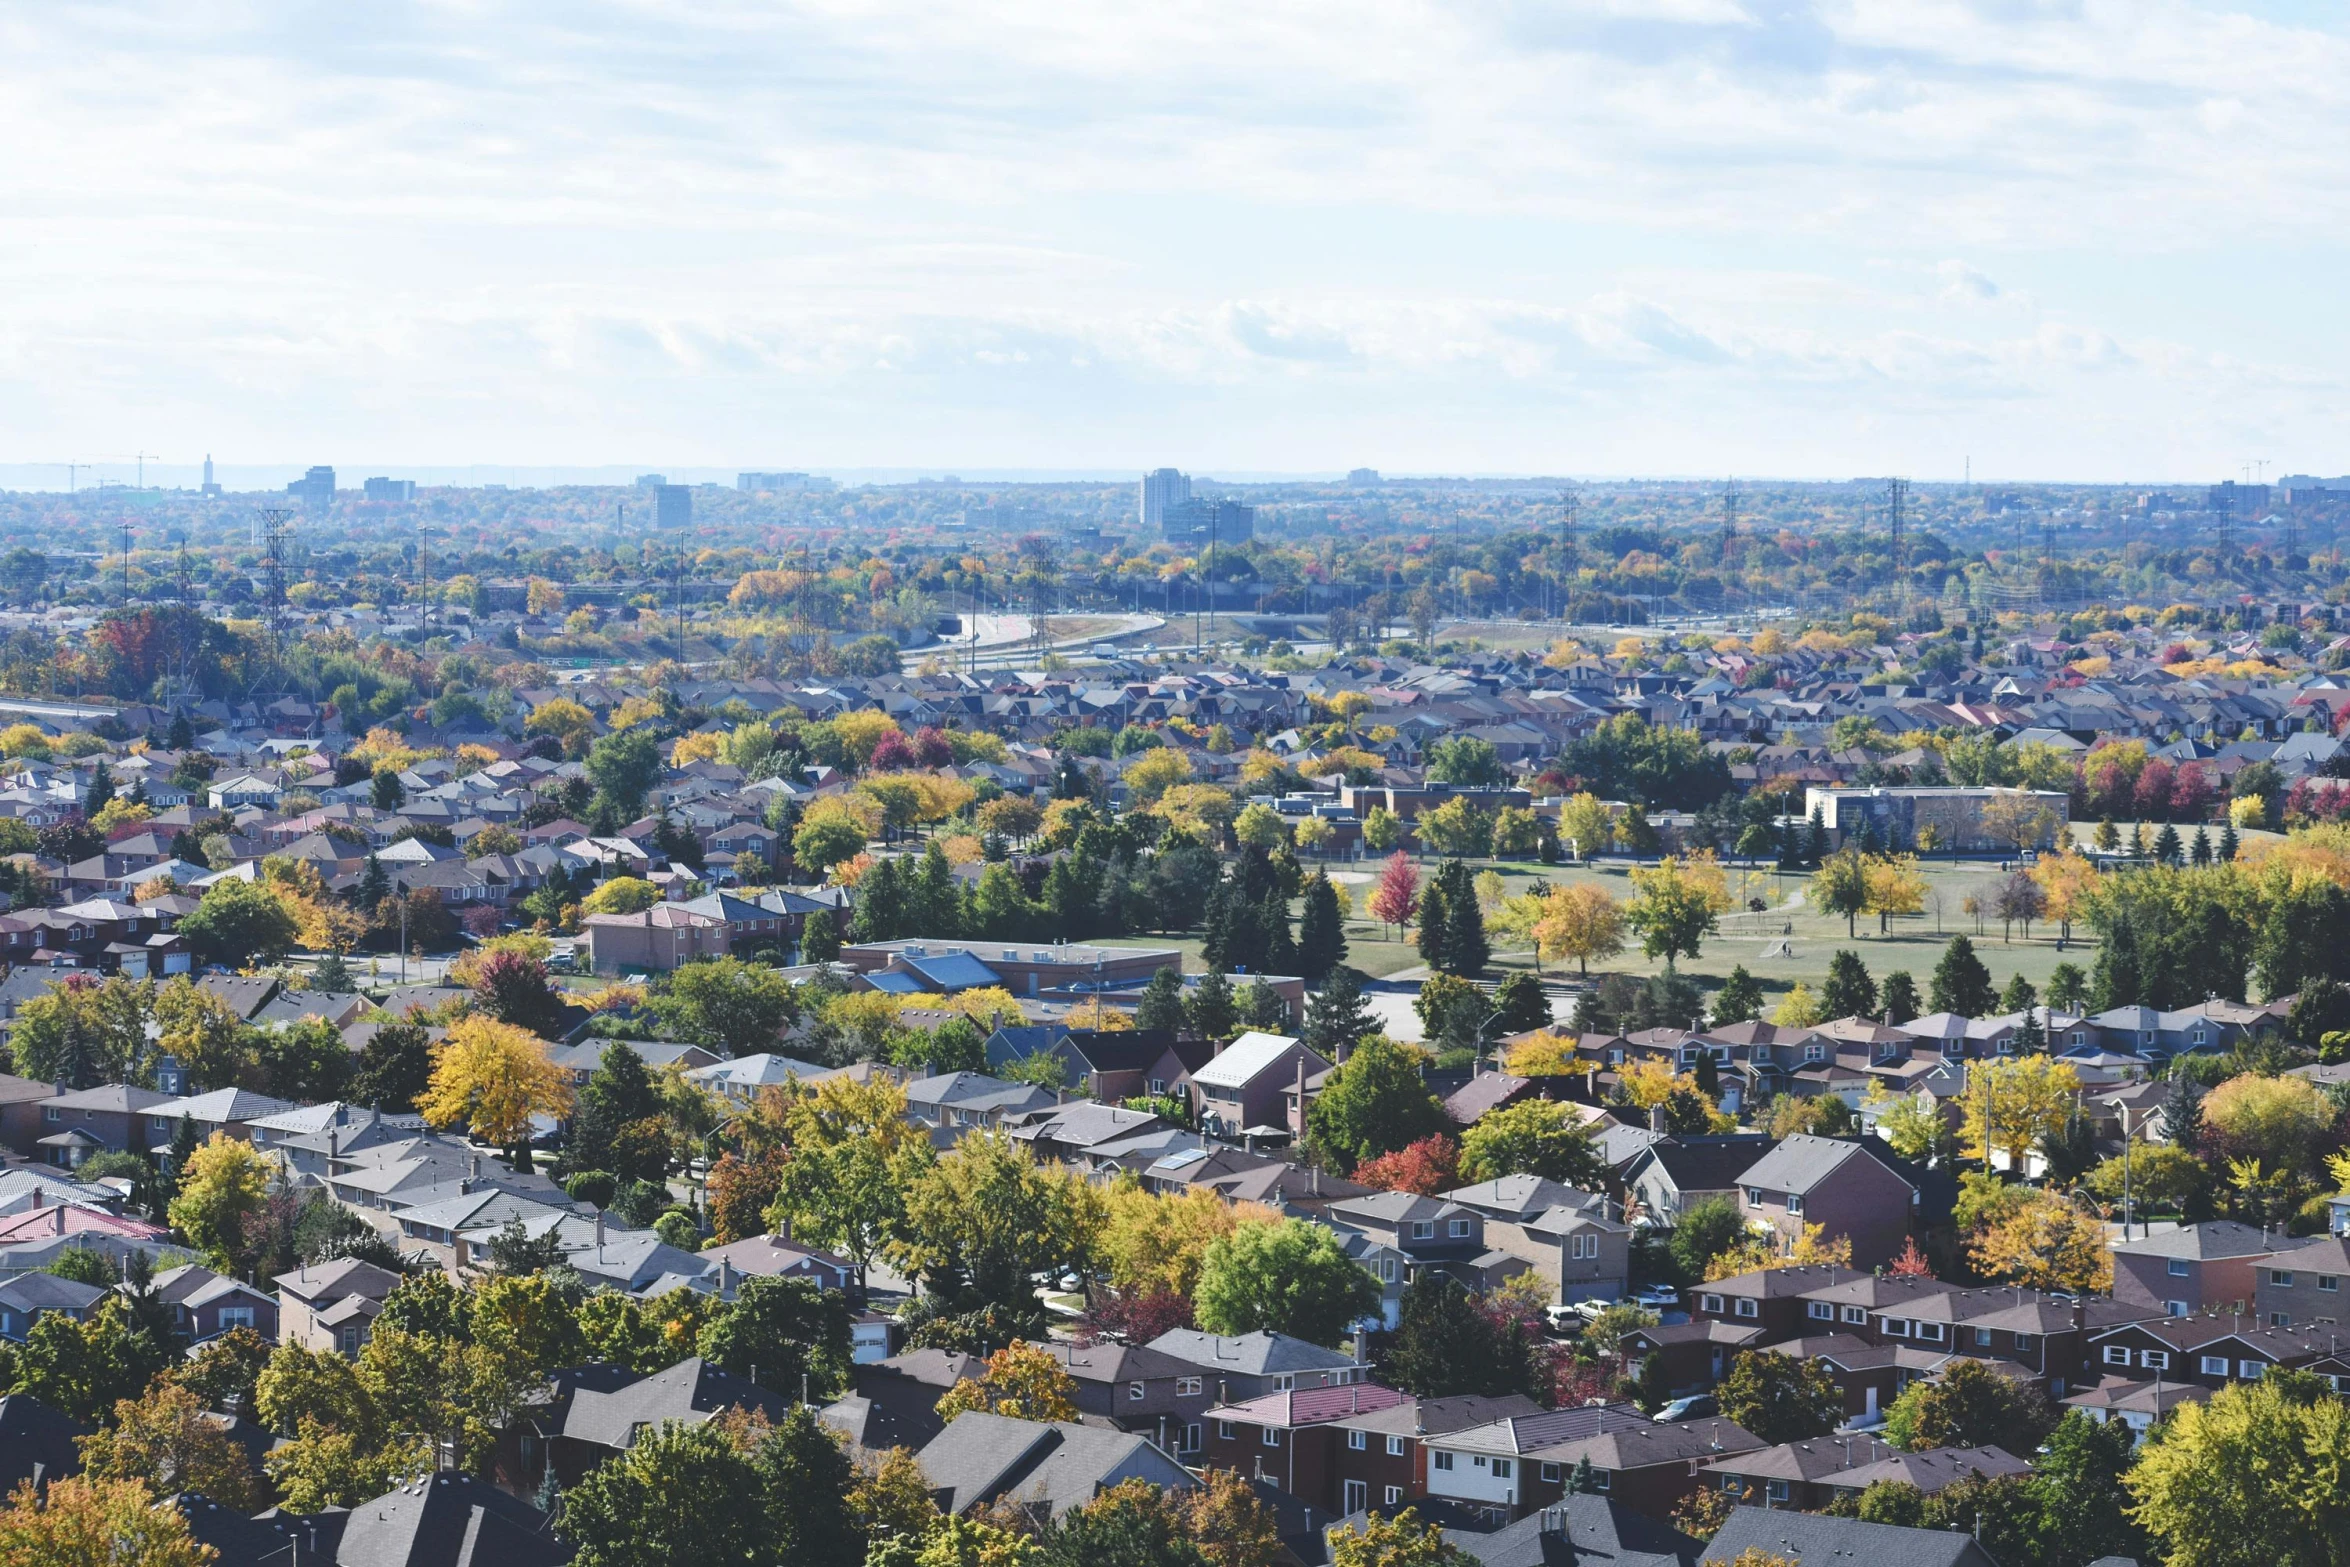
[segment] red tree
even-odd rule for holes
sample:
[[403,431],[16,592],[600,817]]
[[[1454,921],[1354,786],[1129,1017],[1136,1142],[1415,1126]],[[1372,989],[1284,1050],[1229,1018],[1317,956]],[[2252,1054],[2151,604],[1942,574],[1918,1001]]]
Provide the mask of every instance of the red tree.
[[1369,911],[1382,922],[1400,927],[1410,922],[1419,905],[1419,875],[1406,854],[1400,848],[1387,861],[1369,902]]
[[1395,1152],[1365,1161],[1357,1166],[1350,1179],[1379,1189],[1435,1196],[1458,1185],[1458,1143],[1444,1134],[1433,1134]]
[[1894,1258],[1888,1266],[1888,1270],[1893,1276],[1928,1278],[1933,1276],[1930,1263],[1918,1248],[1916,1240],[1913,1236],[1906,1239],[1903,1251]]
[[2133,790],[2133,800],[2139,816],[2144,819],[2163,820],[2169,817],[2174,791],[2174,771],[2164,758],[2149,758],[2140,771]]
[[883,735],[871,754],[867,770],[875,773],[908,769],[914,767],[917,761],[916,751],[901,732],[893,731]]
[[934,769],[951,765],[955,758],[952,744],[936,726],[927,726],[918,731],[912,743],[912,748],[920,767]]

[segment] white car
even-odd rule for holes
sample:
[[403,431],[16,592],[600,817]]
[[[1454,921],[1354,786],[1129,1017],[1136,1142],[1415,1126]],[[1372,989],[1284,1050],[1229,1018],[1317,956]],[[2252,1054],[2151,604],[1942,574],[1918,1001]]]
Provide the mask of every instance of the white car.
[[1630,1297],[1634,1303],[1653,1310],[1669,1309],[1679,1306],[1681,1297],[1675,1287],[1659,1284],[1652,1284],[1643,1287]]

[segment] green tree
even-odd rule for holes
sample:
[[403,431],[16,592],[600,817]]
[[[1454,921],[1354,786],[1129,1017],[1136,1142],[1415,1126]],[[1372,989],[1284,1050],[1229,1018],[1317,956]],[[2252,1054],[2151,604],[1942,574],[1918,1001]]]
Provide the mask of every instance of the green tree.
[[674,1036],[726,1055],[743,1056],[771,1049],[783,1027],[798,1018],[799,1007],[791,985],[780,971],[748,964],[733,956],[687,964],[675,971],[649,1002],[650,1010]]
[[605,1170],[622,1180],[661,1181],[667,1174],[670,1158],[661,1117],[663,1100],[641,1056],[626,1042],[616,1041],[605,1044],[597,1065],[579,1091],[568,1129],[561,1168],[565,1171]]
[[1491,1310],[1456,1281],[1432,1268],[1416,1273],[1400,1304],[1398,1329],[1382,1362],[1384,1380],[1426,1399],[1467,1394],[1500,1397],[1513,1394],[1538,1397],[1546,1390],[1551,1360],[1525,1312]]
[[1449,1128],[1442,1105],[1421,1080],[1419,1053],[1374,1033],[1364,1038],[1346,1061],[1335,1068],[1307,1114],[1307,1134],[1311,1152],[1344,1174],[1364,1159],[1394,1152],[1420,1139]]
[[1711,1025],[1718,1027],[1759,1018],[1763,1010],[1764,998],[1760,985],[1742,965],[1737,965],[1713,997],[1710,1015]]
[[1238,1008],[1230,982],[1220,969],[1211,969],[1190,988],[1184,1002],[1185,1013],[1191,1032],[1200,1038],[1218,1040],[1228,1038],[1237,1026]]
[[804,963],[829,963],[837,960],[842,942],[837,919],[832,910],[827,908],[813,911],[806,916],[802,926],[799,958]]
[[1309,999],[1305,1013],[1303,1043],[1327,1061],[1336,1061],[1379,1026],[1377,1017],[1364,1000],[1364,977],[1359,971],[1342,964],[1333,969],[1321,989]]
[[1868,903],[1867,861],[1856,848],[1848,847],[1823,860],[1806,885],[1805,897],[1815,910],[1830,917],[1841,916],[1847,919],[1849,939],[1855,934],[1857,914],[1866,908]]
[[562,1517],[563,1536],[575,1546],[577,1567],[672,1567],[678,1563],[751,1563],[777,1560],[778,1532],[765,1498],[758,1467],[715,1422],[696,1425],[667,1422],[638,1436],[620,1456],[592,1470],[565,1494]]
[[1513,1174],[1531,1174],[1589,1191],[1600,1191],[1606,1184],[1608,1172],[1589,1125],[1576,1116],[1568,1104],[1533,1100],[1485,1114],[1462,1134],[1460,1171],[1463,1181],[1478,1182]]
[[2326,1394],[2322,1380],[2297,1373],[2274,1371],[2259,1381],[2225,1386],[2206,1404],[2183,1404],[2151,1433],[2136,1465],[2123,1479],[2135,1503],[2130,1516],[2160,1544],[2168,1561],[2202,1567],[2339,1567],[2350,1532],[2350,1492],[2337,1483],[2350,1459],[2350,1406]]
[[1042,1567],[1210,1567],[1209,1558],[1189,1536],[1189,1515],[1180,1494],[1135,1478],[1108,1489],[1048,1527],[1040,1542]]
[[1330,1567],[1470,1567],[1478,1559],[1446,1541],[1442,1529],[1434,1523],[1422,1523],[1413,1509],[1390,1516],[1371,1514],[1359,1525],[1351,1524],[1330,1534]]
[[1859,956],[1849,950],[1839,950],[1832,955],[1826,980],[1820,996],[1820,1006],[1824,1018],[1875,1017],[1878,1006],[1877,986]]
[[1722,1414],[1772,1446],[1813,1439],[1833,1431],[1844,1419],[1844,1397],[1830,1369],[1822,1361],[1797,1359],[1768,1351],[1739,1353],[1717,1392]]
[[1910,1021],[1923,1014],[1914,980],[1907,971],[1898,970],[1886,975],[1880,994],[1882,1015],[1890,1024]]
[[807,1567],[860,1567],[866,1550],[865,1532],[850,1499],[858,1477],[840,1439],[820,1421],[811,1405],[795,1404],[753,1450],[772,1528],[776,1530],[777,1561]]
[[1281,1332],[1323,1345],[1338,1344],[1355,1321],[1377,1309],[1379,1291],[1367,1272],[1346,1255],[1334,1233],[1325,1226],[1291,1218],[1273,1222],[1245,1223],[1210,1242],[1203,1253],[1194,1301],[1194,1317],[1202,1328],[1215,1333]]
[[265,882],[230,879],[215,882],[204,894],[197,907],[182,919],[178,927],[201,959],[240,967],[279,962],[296,943],[299,932],[298,921],[274,888]]
[[1471,735],[1457,735],[1432,742],[1424,751],[1427,776],[1431,781],[1462,787],[1491,788],[1504,782],[1506,774],[1495,747],[1491,743]]
[[1493,1002],[1496,1015],[1492,1027],[1504,1034],[1519,1034],[1543,1027],[1553,1021],[1550,998],[1536,975],[1521,971],[1506,977],[1493,991]]
[[1682,1211],[1671,1232],[1667,1249],[1684,1280],[1693,1282],[1703,1278],[1707,1263],[1737,1243],[1744,1234],[1744,1219],[1734,1200],[1724,1197],[1698,1199]]
[[1036,1299],[1030,1271],[1081,1261],[1090,1247],[1086,1213],[1077,1206],[1093,1189],[1038,1165],[1025,1146],[993,1133],[972,1132],[906,1184],[905,1211],[891,1255],[897,1264],[919,1275],[926,1293],[957,1314],[991,1307],[1032,1310]]
[[355,1102],[395,1114],[411,1113],[429,1085],[431,1070],[431,1047],[428,1029],[416,1024],[392,1023],[379,1025],[362,1049],[350,1091]]
[[1170,965],[1155,971],[1139,997],[1135,1021],[1138,1029],[1180,1032],[1188,1025],[1184,1004],[1184,988],[1179,967]]
[[1889,1407],[1885,1430],[1886,1439],[1905,1450],[1996,1445],[2012,1453],[2031,1454],[2056,1423],[2054,1407],[2038,1384],[2018,1382],[1992,1371],[1981,1361],[1963,1358],[1951,1364],[1937,1382],[1913,1382]]
[[1310,984],[1321,985],[1347,954],[1347,940],[1335,887],[1319,869],[1306,877],[1303,886],[1303,904],[1297,935],[1300,971]]
[[845,1385],[850,1367],[849,1316],[845,1295],[825,1290],[807,1279],[751,1278],[743,1280],[735,1304],[701,1328],[696,1351],[704,1359],[769,1388],[795,1396],[804,1389],[829,1397]]
[[1932,1011],[1974,1018],[1992,1015],[1998,999],[1989,971],[1976,954],[1970,939],[1963,934],[1952,937],[1931,978],[1930,1001]]
[[2104,1557],[2140,1558],[2148,1554],[2148,1540],[2129,1515],[2130,1494],[2124,1484],[2135,1458],[2133,1431],[2123,1422],[2098,1420],[2083,1410],[2067,1412],[2033,1461],[2037,1474],[2029,1481],[2041,1514],[2036,1531],[2039,1559],[2051,1567],[2084,1567]]
[[647,726],[639,725],[597,739],[584,761],[584,771],[598,793],[593,812],[603,823],[615,826],[633,821],[641,814],[645,796],[666,768],[657,742]]
[[9,1040],[17,1073],[43,1082],[63,1082],[73,1089],[91,1088],[103,1082],[152,1083],[153,1065],[145,1031],[153,1000],[153,985],[118,977],[102,981],[77,974],[22,1004]]

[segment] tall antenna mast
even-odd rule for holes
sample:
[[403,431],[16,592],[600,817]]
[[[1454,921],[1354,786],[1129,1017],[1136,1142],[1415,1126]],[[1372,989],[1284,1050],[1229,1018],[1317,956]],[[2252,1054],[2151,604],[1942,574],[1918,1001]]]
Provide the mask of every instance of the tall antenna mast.
[[273,667],[282,666],[283,640],[283,613],[286,600],[286,546],[295,514],[291,509],[265,508],[259,514],[263,551],[264,591]]
[[1906,604],[1906,579],[1904,573],[1904,508],[1910,484],[1905,478],[1895,477],[1887,480],[1886,499],[1888,513],[1891,568],[1894,579],[1897,604]]
[[420,630],[423,640],[430,640],[433,607],[431,585],[429,540],[435,530],[428,525],[418,527],[420,575]]

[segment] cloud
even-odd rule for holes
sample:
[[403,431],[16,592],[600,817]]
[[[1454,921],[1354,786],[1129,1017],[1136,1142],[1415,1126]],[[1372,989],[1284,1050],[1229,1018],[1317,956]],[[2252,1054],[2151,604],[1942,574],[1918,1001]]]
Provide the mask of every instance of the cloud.
[[1936,269],[1944,283],[1939,296],[1946,302],[1979,303],[1997,300],[2001,295],[2001,289],[1990,277],[1961,261],[1952,259],[1941,262]]

